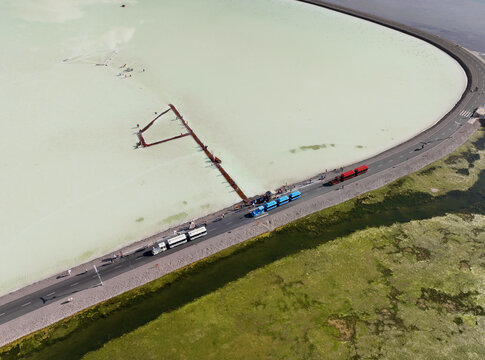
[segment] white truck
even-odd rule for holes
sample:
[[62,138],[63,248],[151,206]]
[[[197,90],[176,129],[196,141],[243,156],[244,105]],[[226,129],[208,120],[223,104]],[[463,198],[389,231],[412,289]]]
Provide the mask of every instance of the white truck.
[[156,255],[162,252],[167,250],[167,247],[165,241],[161,241],[161,242],[155,244],[152,249],[152,255]]
[[152,249],[152,255],[156,255],[167,250],[183,244],[188,241],[196,239],[201,237],[207,235],[207,230],[205,226],[204,226],[191,230],[186,233],[175,236],[166,240],[163,240],[155,244]]

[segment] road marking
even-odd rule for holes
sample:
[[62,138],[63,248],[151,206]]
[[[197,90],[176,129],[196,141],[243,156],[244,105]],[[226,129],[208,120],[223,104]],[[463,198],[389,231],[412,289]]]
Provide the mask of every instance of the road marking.
[[404,156],[405,155],[400,155],[400,158],[403,158]]
[[122,265],[117,265],[119,266],[115,266],[114,269],[116,269],[122,267]]
[[32,303],[30,302],[28,302],[20,306],[23,307],[24,307]]
[[5,315],[5,313],[1,313],[0,316],[0,317],[4,315]]
[[465,118],[467,118],[471,116],[472,115],[472,111],[467,110],[463,110],[459,115]]
[[377,167],[381,167],[382,165],[383,164],[379,164],[378,166],[377,164]]
[[136,261],[143,258],[142,256],[135,258],[135,262]]
[[78,282],[71,284],[70,287],[72,287],[79,284],[79,282]]
[[99,276],[97,275],[93,275],[92,278],[97,278]]
[[389,159],[388,161],[389,163],[395,161],[393,159]]
[[55,292],[56,291],[52,292],[46,295],[46,297],[50,296],[55,294]]

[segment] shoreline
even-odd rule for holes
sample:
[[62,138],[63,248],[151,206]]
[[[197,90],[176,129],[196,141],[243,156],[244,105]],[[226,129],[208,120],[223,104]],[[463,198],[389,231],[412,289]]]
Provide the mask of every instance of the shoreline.
[[[372,175],[350,184],[346,185],[344,189],[338,188],[331,192],[308,200],[303,199],[293,207],[255,221],[249,225],[243,225],[231,231],[208,239],[161,258],[156,258],[151,262],[140,267],[105,281],[103,286],[98,286],[87,289],[75,295],[76,301],[68,304],[60,305],[65,301],[64,297],[48,305],[0,325],[0,346],[6,345],[27,335],[75,314],[80,311],[140,286],[237,244],[270,231],[318,211],[328,208],[351,199],[357,196],[382,187],[397,179],[419,170],[449,154],[469,139],[480,127],[480,123],[476,121],[464,128],[451,139],[436,146],[421,156],[405,162],[397,166]],[[73,274],[83,268],[73,269]]]
[[[381,187],[398,178],[416,171],[450,153],[466,141],[480,126],[479,121],[473,123],[465,123],[451,138],[440,143],[411,159],[377,173],[373,173],[358,182],[347,185],[344,189],[315,197],[308,200],[303,199],[292,207],[235,229],[229,234],[225,233],[194,244],[177,252],[155,260],[134,270],[126,272],[107,281],[104,286],[85,290],[76,296],[76,302],[63,306],[59,312],[59,303],[63,298],[32,312],[0,325],[0,346],[1,346],[71,315],[83,309],[120,294],[215,253],[235,244],[242,242],[319,210],[332,206],[374,189]],[[454,55],[431,41],[422,38],[411,32],[412,28],[406,27],[404,32],[401,28],[393,28],[428,42],[455,58],[464,69],[468,80],[466,89],[458,103],[438,122],[416,136],[373,157],[367,161],[382,159],[428,135],[446,122],[447,118],[452,116],[467,98],[474,79],[470,70],[458,55]],[[34,292],[59,281],[55,275],[0,296],[0,306]],[[385,26],[393,27],[379,22],[385,20],[374,17],[364,18],[364,14],[347,9],[343,11],[341,7],[318,1],[301,1],[321,6]],[[151,244],[162,236],[170,234],[173,229],[168,229],[109,253],[113,254],[142,247]],[[94,264],[99,265],[109,255],[105,255],[73,268],[73,273],[78,273]],[[234,209],[235,205],[197,220],[197,222],[211,222],[218,218],[220,214]],[[292,185],[292,187],[303,186],[308,180]],[[394,26],[398,26],[393,22],[387,22]],[[426,33],[416,30],[420,35]],[[437,37],[429,34],[430,39]],[[183,227],[185,223],[176,227]],[[23,329],[19,333],[16,329]]]
[[[28,194],[13,184],[11,188],[18,205],[4,220],[12,219],[12,224],[17,218],[19,223],[6,228],[5,235],[6,253],[15,254],[19,241],[32,247],[30,252],[17,261],[13,256],[6,256],[6,269],[0,293],[4,294],[55,274],[64,270],[92,260],[142,240],[170,227],[217,211],[239,200],[233,192],[217,179],[217,170],[202,161],[203,152],[194,151],[193,142],[189,138],[158,147],[152,147],[148,150],[129,151],[125,138],[107,138],[101,142],[97,135],[84,137],[81,154],[77,147],[55,148],[56,152],[71,165],[80,154],[79,182],[69,174],[75,174],[76,166],[65,164],[41,152],[37,156],[45,159],[40,167],[42,173],[46,172],[43,165],[62,169],[66,175],[53,177],[53,169],[47,174],[41,187],[45,191],[33,193],[34,203],[23,211],[22,206],[31,202],[21,194]],[[372,98],[370,110],[375,109],[376,120],[362,121],[359,112],[368,113],[367,107],[355,107],[355,116],[348,116],[349,103],[358,104],[348,100],[359,97],[357,89],[365,91],[370,87],[360,80],[356,83],[341,79],[340,85],[348,85],[346,91],[320,80],[320,76],[313,77],[329,94],[342,99],[333,106],[324,105],[307,95],[291,106],[285,126],[272,125],[282,122],[283,118],[270,116],[263,122],[280,129],[278,141],[271,141],[275,146],[267,146],[263,136],[255,144],[248,141],[251,137],[235,124],[227,126],[229,118],[237,120],[242,117],[236,113],[228,113],[226,119],[219,116],[219,103],[209,102],[203,106],[195,106],[176,91],[176,84],[170,83],[156,88],[149,82],[155,77],[162,76],[165,70],[153,71],[154,64],[147,65],[148,72],[136,76],[132,84],[123,83],[120,88],[141,86],[148,91],[141,93],[143,98],[150,94],[164,103],[173,101],[192,124],[198,135],[224,160],[224,166],[247,193],[257,194],[314,176],[323,167],[331,169],[362,159],[368,158],[411,138],[440,120],[444,114],[449,111],[462,95],[467,79],[463,78],[463,71],[449,56],[421,41],[385,28],[334,13],[339,23],[362,26],[364,30],[369,28],[377,35],[370,34],[370,43],[387,43],[387,36],[391,39],[392,52],[384,58],[374,51],[368,57],[365,50],[352,41],[343,40],[342,44],[349,43],[350,48],[345,47],[340,50],[360,51],[358,58],[370,58],[369,64],[378,80],[391,69],[390,79],[394,79],[391,73],[399,74],[402,70],[386,59],[394,59],[401,65],[400,59],[407,59],[405,48],[422,49],[426,55],[421,63],[421,55],[413,52],[414,65],[418,67],[429,58],[438,65],[442,63],[452,64],[437,74],[446,79],[454,95],[441,102],[443,92],[434,85],[411,83],[417,91],[421,88],[430,88],[430,92],[421,91],[417,107],[406,106],[389,114],[387,103],[402,102],[414,104],[410,96],[395,96],[400,93],[399,88],[410,88],[405,78],[401,82],[388,83],[378,87],[392,89],[392,95],[370,92]],[[150,53],[145,46],[139,47],[137,40],[131,45],[120,49],[120,53],[108,67],[88,69],[86,76],[95,70],[101,89],[115,81],[114,76],[120,65],[126,62],[136,67],[133,75],[149,60],[144,57]],[[280,30],[293,28],[293,18],[300,19],[299,13],[317,14],[315,22],[325,24],[328,11],[304,4],[288,3],[290,11],[285,17],[291,22],[276,20]],[[341,119],[349,126],[355,121],[361,131],[340,132],[340,126],[328,126],[334,116],[340,113],[347,115]],[[341,46],[337,36],[334,41],[325,40],[325,33],[318,33],[314,47],[325,49],[335,43],[338,50]],[[153,118],[142,110],[132,107],[134,114],[129,116],[142,123]],[[424,100],[431,91],[436,93],[433,103],[440,104],[439,111],[428,111],[433,105]],[[143,64],[138,65],[133,59],[132,45],[144,52],[139,52],[143,59]],[[34,167],[19,166],[19,171],[12,178],[31,173],[35,174]],[[338,65],[333,60],[315,69],[314,75],[320,74],[319,69],[331,69],[333,64]],[[116,134],[111,126],[114,121],[114,117],[106,117],[104,123],[109,126],[109,133]],[[29,164],[29,158],[19,152],[20,164]],[[189,173],[206,180],[200,184],[194,183]],[[177,127],[169,117],[166,128],[171,131]],[[174,90],[169,99],[163,94],[172,84]],[[357,74],[351,77],[357,81],[360,77],[359,72],[367,79],[356,63]],[[30,180],[30,192],[37,188],[35,177]],[[160,122],[160,128],[153,127],[150,131],[165,131],[165,125]],[[125,129],[118,134],[128,137],[127,124],[123,121]],[[253,129],[262,128],[249,122],[244,128]],[[85,171],[84,164],[99,171],[92,173]],[[100,114],[110,106],[102,105],[95,111]],[[70,74],[69,68],[79,67],[73,63],[72,67],[61,65],[62,69]],[[230,96],[231,102],[242,104],[239,97]],[[93,132],[95,124],[86,123],[85,128]],[[257,73],[259,79],[267,71],[262,67]],[[257,101],[255,108],[265,107],[265,102]],[[102,158],[109,163],[109,168],[96,159]],[[93,146],[98,142],[109,144],[100,148]],[[284,133],[292,129],[291,136],[285,140]],[[291,87],[283,89],[282,93],[293,93]],[[232,146],[231,136],[235,136],[237,147]],[[333,51],[335,59],[341,56],[339,51]],[[413,79],[413,67],[406,71]],[[281,99],[282,94],[275,90],[278,95],[270,98]],[[276,115],[279,104],[272,102]],[[77,115],[71,126],[78,127]],[[324,64],[316,57],[316,52],[313,57],[318,64]],[[140,7],[137,11],[144,16],[145,10]],[[226,141],[215,135],[220,131]],[[313,81],[308,81],[309,89],[313,88]],[[146,111],[159,109],[146,106]],[[12,152],[10,158],[16,160],[17,156]],[[162,201],[154,200],[157,196],[162,197]],[[274,6],[278,10],[280,6],[278,1]],[[393,43],[396,37],[401,43]],[[51,78],[59,78],[54,72]],[[89,27],[92,22],[86,17]],[[74,136],[70,141],[78,142]],[[326,55],[319,53],[323,60]],[[257,114],[268,115],[265,111]],[[226,125],[218,125],[223,120]],[[261,145],[268,150],[260,150]],[[210,118],[218,119],[211,123]],[[321,146],[317,151],[311,149]],[[199,101],[206,98],[201,95]],[[136,100],[137,106],[142,103]],[[110,168],[114,171],[103,171]],[[407,116],[399,116],[399,112]],[[79,227],[79,231],[72,231]]]

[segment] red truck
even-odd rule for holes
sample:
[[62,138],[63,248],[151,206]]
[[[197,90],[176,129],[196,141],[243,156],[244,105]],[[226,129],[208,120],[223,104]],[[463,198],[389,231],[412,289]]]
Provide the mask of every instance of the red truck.
[[329,182],[329,185],[334,185],[362,174],[368,171],[368,167],[367,165],[363,165],[358,167],[353,170],[350,170],[339,175]]

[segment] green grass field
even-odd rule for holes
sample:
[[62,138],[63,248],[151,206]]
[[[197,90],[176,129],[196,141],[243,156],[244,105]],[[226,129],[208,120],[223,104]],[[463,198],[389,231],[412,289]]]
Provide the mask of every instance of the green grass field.
[[485,291],[485,263],[483,250],[485,243],[485,216],[479,215],[466,218],[455,215],[385,227],[367,229],[285,258],[247,274],[244,278],[237,280],[174,311],[165,314],[134,331],[108,343],[102,349],[88,354],[85,359],[280,359],[363,358],[430,359],[485,358]]
[[424,169],[382,188],[332,208],[314,214],[279,229],[234,247],[83,312],[0,349],[0,359],[314,359],[371,359],[380,357],[390,359],[412,359],[485,358],[485,142],[483,129],[456,152]]

